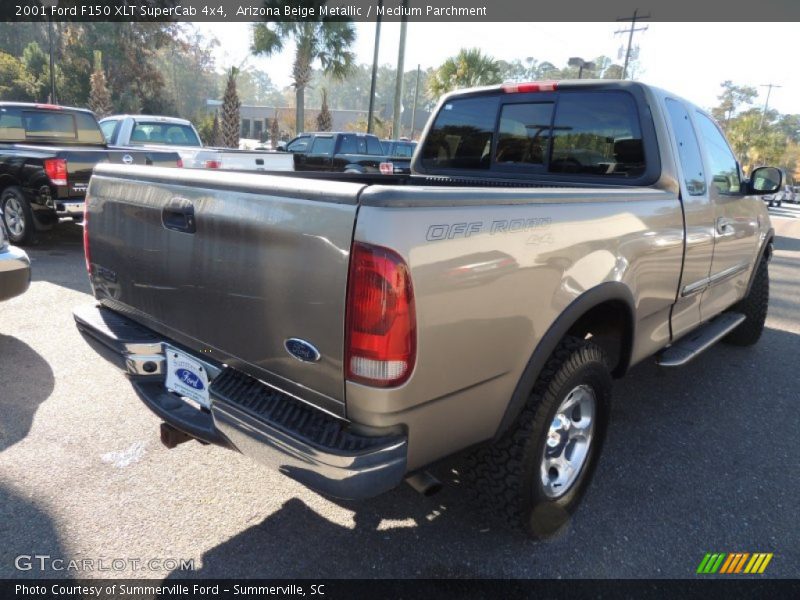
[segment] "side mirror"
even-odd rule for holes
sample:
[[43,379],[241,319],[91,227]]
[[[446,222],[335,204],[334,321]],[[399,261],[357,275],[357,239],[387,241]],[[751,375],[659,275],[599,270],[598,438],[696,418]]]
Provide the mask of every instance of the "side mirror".
[[275,148],[276,151],[281,152],[286,152],[287,150],[287,146],[285,142],[278,142]]
[[749,183],[749,193],[761,195],[775,193],[781,189],[783,178],[783,174],[780,169],[773,167],[758,167],[752,171]]

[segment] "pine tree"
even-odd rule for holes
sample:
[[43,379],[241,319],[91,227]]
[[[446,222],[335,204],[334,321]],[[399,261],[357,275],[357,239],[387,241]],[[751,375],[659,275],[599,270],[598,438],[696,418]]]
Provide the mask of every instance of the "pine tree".
[[270,139],[273,149],[275,149],[280,140],[280,128],[279,126],[277,110],[276,109],[275,116],[272,120],[270,134]]
[[327,92],[324,88],[322,91],[323,97],[321,109],[316,118],[317,131],[332,131],[332,116],[329,109],[327,101]]
[[214,146],[220,146],[222,142],[221,141],[221,135],[219,119],[219,115],[218,111],[215,111],[212,126],[210,137],[211,137],[209,145]]
[[238,70],[232,66],[228,76],[227,84],[222,106],[221,133],[220,146],[231,148],[238,148],[240,135],[240,108],[241,104],[236,89],[236,77]]
[[108,89],[105,74],[102,67],[102,53],[99,51],[94,51],[94,70],[90,79],[90,84],[89,107],[95,114],[98,119],[100,119],[111,114],[113,110],[110,93]]

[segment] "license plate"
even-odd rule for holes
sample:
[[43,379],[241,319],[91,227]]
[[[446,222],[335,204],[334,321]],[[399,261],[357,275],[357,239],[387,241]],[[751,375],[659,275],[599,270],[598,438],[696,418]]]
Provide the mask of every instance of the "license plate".
[[167,373],[165,387],[170,391],[194,401],[206,408],[210,408],[208,373],[201,363],[185,353],[174,348],[166,347],[166,353]]

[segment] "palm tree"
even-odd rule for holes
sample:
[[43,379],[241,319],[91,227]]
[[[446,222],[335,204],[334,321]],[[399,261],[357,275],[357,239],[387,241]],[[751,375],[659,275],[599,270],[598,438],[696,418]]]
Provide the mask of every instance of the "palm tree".
[[457,56],[448,58],[433,74],[428,83],[430,93],[435,97],[456,89],[501,83],[502,79],[501,70],[501,64],[490,56],[484,54],[477,48],[461,49]]
[[[342,79],[349,73],[353,65],[355,56],[351,49],[355,39],[355,28],[350,22],[312,21],[292,21],[290,22],[258,23],[253,25],[253,43],[251,49],[253,53],[269,56],[282,51],[286,42],[293,41],[295,45],[295,55],[292,75],[296,92],[296,133],[300,133],[304,126],[304,92],[312,77],[312,66],[318,59],[325,74],[331,75],[337,79]],[[319,4],[325,4],[326,0],[322,0]],[[272,0],[280,4],[281,0]]]

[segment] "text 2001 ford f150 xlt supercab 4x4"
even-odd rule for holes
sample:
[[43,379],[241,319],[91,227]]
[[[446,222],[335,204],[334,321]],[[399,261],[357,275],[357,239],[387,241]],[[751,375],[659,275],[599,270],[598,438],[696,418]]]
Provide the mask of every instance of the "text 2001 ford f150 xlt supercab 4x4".
[[389,490],[410,476],[418,484],[426,465],[469,448],[472,480],[494,507],[538,537],[556,531],[575,509],[595,467],[607,428],[612,379],[651,355],[665,366],[679,366],[721,338],[742,346],[758,341],[765,321],[773,230],[760,195],[780,189],[780,171],[761,167],[745,179],[720,129],[705,112],[670,93],[637,83],[599,81],[515,84],[457,92],[444,97],[426,129],[409,178],[372,176],[272,176],[100,165],[90,183],[85,255],[98,304],[75,310],[76,324],[94,346],[125,369],[143,402],[166,422],[161,433],[169,446],[185,435],[242,451],[325,494],[347,498],[367,497]]

